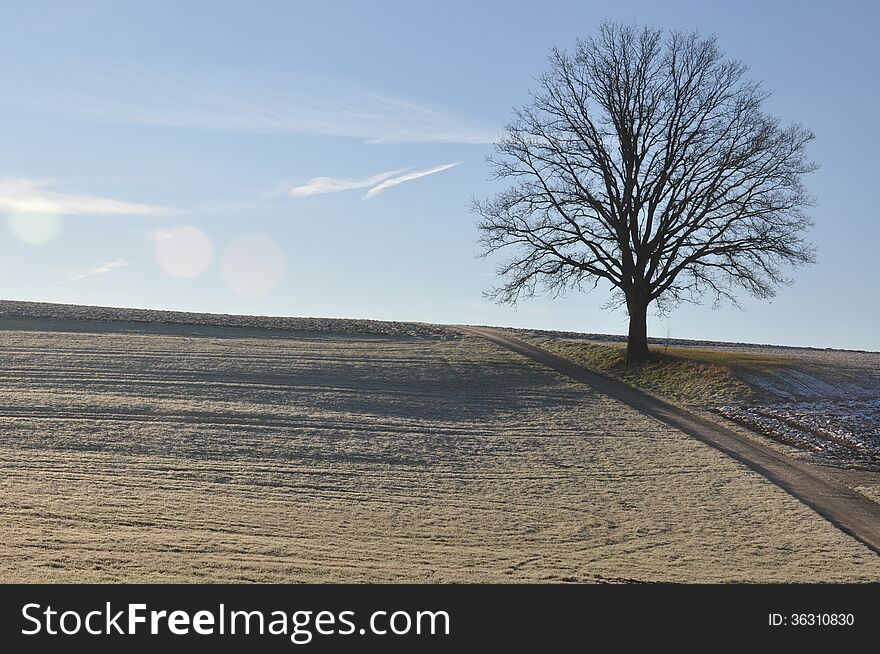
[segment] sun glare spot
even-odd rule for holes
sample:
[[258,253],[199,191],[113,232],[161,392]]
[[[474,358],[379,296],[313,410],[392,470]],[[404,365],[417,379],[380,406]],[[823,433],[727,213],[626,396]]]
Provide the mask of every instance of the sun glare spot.
[[57,237],[61,230],[61,220],[59,216],[49,213],[16,212],[8,214],[8,225],[13,235],[22,242],[33,244],[43,244]]
[[199,276],[207,267],[211,261],[213,253],[213,248],[209,237],[197,228],[189,225],[180,225],[167,229],[154,232],[155,250],[155,256],[162,270],[171,276],[189,278]]

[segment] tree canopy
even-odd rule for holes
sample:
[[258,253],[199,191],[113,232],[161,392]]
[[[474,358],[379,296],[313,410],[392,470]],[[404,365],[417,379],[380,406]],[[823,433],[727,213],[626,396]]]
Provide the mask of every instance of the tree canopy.
[[511,181],[511,186],[486,201],[474,201],[484,256],[503,250],[510,254],[497,269],[502,282],[488,294],[508,304],[543,289],[554,296],[573,289],[588,290],[604,283],[611,289],[611,305],[625,305],[630,317],[628,360],[638,363],[648,357],[646,319],[649,305],[666,312],[682,301],[698,302],[708,294],[714,301],[735,300],[738,289],[760,298],[772,297],[779,286],[790,282],[785,269],[814,261],[814,249],[804,238],[812,223],[804,210],[812,204],[801,178],[817,167],[805,154],[813,133],[799,124],[786,125],[763,109],[769,93],[746,77],[746,65],[723,57],[714,37],[605,23],[593,38],[578,41],[572,51],[552,50],[549,69],[539,79],[530,104],[516,111],[489,160],[496,178]]

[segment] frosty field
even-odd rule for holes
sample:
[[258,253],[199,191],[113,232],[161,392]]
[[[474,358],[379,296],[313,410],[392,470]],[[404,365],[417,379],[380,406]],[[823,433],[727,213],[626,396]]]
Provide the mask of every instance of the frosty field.
[[327,322],[305,331],[259,329],[259,322],[240,326],[110,323],[42,318],[0,320],[0,575],[1,581],[279,581],[519,582],[616,581],[880,581],[880,558],[769,481],[711,448],[533,362],[476,338],[456,336],[441,329]]

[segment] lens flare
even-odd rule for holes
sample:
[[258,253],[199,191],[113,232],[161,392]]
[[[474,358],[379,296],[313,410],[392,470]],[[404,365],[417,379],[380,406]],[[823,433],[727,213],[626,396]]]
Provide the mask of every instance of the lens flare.
[[190,225],[179,225],[166,230],[160,230],[154,233],[155,249],[155,255],[158,262],[163,271],[174,277],[191,278],[200,275],[210,264],[213,254],[213,248],[209,237],[200,230]]
[[43,244],[57,237],[61,230],[61,218],[53,213],[21,213],[15,212],[8,215],[7,223],[13,235],[21,241],[31,244]]
[[221,264],[222,273],[230,289],[239,295],[256,296],[268,294],[281,282],[286,268],[283,254],[280,247],[267,237],[260,235],[250,235],[233,240],[225,249]]

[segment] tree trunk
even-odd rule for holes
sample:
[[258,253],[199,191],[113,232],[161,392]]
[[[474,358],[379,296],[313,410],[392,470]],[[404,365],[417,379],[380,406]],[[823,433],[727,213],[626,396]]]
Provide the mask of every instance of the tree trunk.
[[626,360],[626,365],[638,365],[643,363],[648,359],[647,324],[647,313],[648,303],[640,298],[627,298],[627,305],[630,321],[627,341]]

